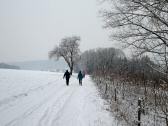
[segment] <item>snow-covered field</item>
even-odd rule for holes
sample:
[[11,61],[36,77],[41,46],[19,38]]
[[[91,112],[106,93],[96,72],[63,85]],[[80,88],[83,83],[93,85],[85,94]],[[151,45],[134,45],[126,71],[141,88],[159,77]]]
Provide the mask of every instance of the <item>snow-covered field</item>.
[[110,113],[105,110],[107,106],[103,100],[99,96],[96,88],[93,83],[87,75],[83,81],[83,86],[79,86],[78,83],[77,78],[75,74],[71,77],[70,82],[70,86],[67,87],[65,84],[65,80],[63,80],[63,73],[44,72],[38,71],[11,70],[0,69],[0,126],[116,126],[116,124]]

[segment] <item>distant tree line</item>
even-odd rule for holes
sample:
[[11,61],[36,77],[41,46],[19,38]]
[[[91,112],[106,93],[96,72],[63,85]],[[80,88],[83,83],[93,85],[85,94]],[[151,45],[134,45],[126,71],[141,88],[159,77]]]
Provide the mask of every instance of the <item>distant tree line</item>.
[[161,76],[162,75],[162,79],[167,82],[167,78],[164,78],[164,74],[162,74],[159,73],[153,70],[151,66],[156,67],[156,68],[159,67],[154,61],[150,61],[152,60],[147,56],[137,57],[130,59],[127,58],[122,50],[113,48],[98,48],[100,49],[95,49],[87,51],[86,51],[81,55],[80,66],[87,71],[88,74],[94,75],[94,74],[102,76],[108,76],[112,78],[113,78],[114,74],[116,76],[124,77],[132,79],[136,78],[134,77],[140,78],[144,78],[149,80],[153,80],[157,78],[156,76],[160,75]]
[[0,63],[0,68],[7,69],[20,69],[20,67],[12,65],[11,65],[4,63]]

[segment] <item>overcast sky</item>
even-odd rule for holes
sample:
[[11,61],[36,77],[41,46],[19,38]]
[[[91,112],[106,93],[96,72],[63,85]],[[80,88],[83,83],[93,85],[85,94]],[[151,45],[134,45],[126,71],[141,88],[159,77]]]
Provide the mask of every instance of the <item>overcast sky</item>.
[[0,62],[23,61],[35,60],[48,59],[48,52],[53,49],[54,46],[59,44],[61,38],[68,36],[77,35],[81,37],[80,49],[83,51],[94,48],[101,47],[109,47],[113,45],[113,43],[109,41],[108,34],[106,30],[102,28],[103,24],[102,20],[99,16],[98,12],[101,7],[96,0],[0,0]]

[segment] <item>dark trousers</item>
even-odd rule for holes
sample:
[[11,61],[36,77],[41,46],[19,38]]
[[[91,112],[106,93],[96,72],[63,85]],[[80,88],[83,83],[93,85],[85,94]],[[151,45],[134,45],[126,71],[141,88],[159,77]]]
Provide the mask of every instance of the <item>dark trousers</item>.
[[66,84],[68,87],[69,83],[69,78],[66,78]]
[[82,79],[79,79],[79,85],[83,86],[82,85]]

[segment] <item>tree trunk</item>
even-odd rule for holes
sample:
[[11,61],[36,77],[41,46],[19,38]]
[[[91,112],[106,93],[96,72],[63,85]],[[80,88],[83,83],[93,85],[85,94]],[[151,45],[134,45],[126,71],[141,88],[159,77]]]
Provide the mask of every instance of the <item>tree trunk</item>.
[[141,126],[141,108],[142,110],[141,105],[141,101],[142,100],[138,99],[138,126]]
[[70,74],[72,75],[73,70],[73,66],[71,66],[70,69]]
[[166,126],[168,126],[168,120],[167,115],[165,119],[166,119]]
[[114,91],[115,95],[115,101],[117,101],[117,92],[115,87]]
[[105,95],[107,92],[107,86],[108,86],[106,82],[105,89]]

